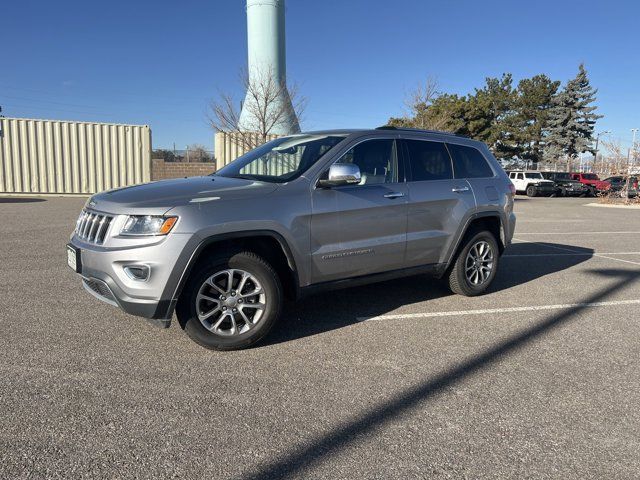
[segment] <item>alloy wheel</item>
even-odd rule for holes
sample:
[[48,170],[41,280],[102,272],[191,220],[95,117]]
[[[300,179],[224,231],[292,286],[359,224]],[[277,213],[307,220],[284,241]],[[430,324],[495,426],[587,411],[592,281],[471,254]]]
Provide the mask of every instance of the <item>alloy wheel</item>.
[[255,276],[248,272],[240,269],[226,269],[218,272],[207,278],[201,286],[196,297],[196,311],[198,319],[205,328],[215,334],[223,336],[231,336],[246,333],[259,323],[264,314],[266,306],[266,296],[261,284]]
[[480,240],[470,247],[465,260],[465,273],[468,283],[473,286],[479,286],[483,284],[490,278],[494,265],[494,253],[490,244],[484,240]]

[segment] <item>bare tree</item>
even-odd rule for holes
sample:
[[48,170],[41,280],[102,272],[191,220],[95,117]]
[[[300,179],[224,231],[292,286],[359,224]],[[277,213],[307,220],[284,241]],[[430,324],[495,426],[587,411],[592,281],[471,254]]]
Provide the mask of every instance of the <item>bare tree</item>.
[[405,109],[403,116],[399,118],[390,118],[387,124],[402,127],[406,127],[447,131],[451,131],[454,129],[453,108],[457,97],[449,95],[443,95],[439,88],[439,83],[436,77],[429,75],[425,81],[406,93],[404,101]]
[[248,124],[241,119],[241,109],[237,107],[240,103],[230,94],[221,92],[218,101],[212,101],[209,106],[208,119],[211,126],[217,132],[233,133],[236,141],[245,150],[252,149],[264,143],[284,125],[302,118],[306,104],[306,98],[300,94],[297,85],[287,85],[279,80],[268,70],[264,72],[257,72],[250,75],[245,71],[240,73],[241,83],[246,93],[245,102],[245,109],[251,119]]
[[206,149],[203,145],[199,144],[191,144],[193,145],[188,145],[185,154],[185,160],[188,162],[207,162],[212,161],[212,157],[210,153]]
[[425,81],[417,86],[406,94],[404,102],[407,111],[406,113],[408,117],[413,118],[420,128],[426,128],[427,118],[426,111],[440,95],[438,79],[430,74]]
[[627,156],[619,140],[603,140],[602,144],[608,155],[606,156],[602,155],[602,172],[605,172],[609,174],[627,174],[628,166]]

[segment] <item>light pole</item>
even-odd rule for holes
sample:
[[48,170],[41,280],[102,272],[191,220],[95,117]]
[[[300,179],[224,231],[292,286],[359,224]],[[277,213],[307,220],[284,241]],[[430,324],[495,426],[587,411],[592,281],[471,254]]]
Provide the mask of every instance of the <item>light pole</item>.
[[611,133],[610,131],[602,131],[596,135],[596,140],[594,154],[594,169],[596,169],[597,165],[597,156],[599,140],[600,136]]
[[629,149],[628,154],[628,173],[627,171],[628,177],[631,173],[631,167],[632,159],[635,163],[635,149],[636,133],[637,133],[639,129],[637,128],[632,128],[631,131],[633,135],[633,138],[631,146]]

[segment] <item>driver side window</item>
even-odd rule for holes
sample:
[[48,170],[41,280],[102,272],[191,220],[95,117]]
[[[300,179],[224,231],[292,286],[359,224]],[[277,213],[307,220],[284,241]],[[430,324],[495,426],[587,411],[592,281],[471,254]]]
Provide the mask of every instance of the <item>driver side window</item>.
[[379,140],[369,140],[358,144],[345,153],[338,161],[338,163],[352,163],[359,167],[362,179],[359,185],[366,185],[392,183],[396,183],[400,177],[399,172],[395,141],[391,139],[381,139]]

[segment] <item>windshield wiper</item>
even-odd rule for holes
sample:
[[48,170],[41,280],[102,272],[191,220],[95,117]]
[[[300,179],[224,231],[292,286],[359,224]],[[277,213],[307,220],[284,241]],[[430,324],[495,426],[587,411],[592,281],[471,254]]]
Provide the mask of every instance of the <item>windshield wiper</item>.
[[256,180],[256,176],[255,175],[247,174],[237,174],[233,175],[229,175],[225,176],[228,178],[232,178],[250,180]]

